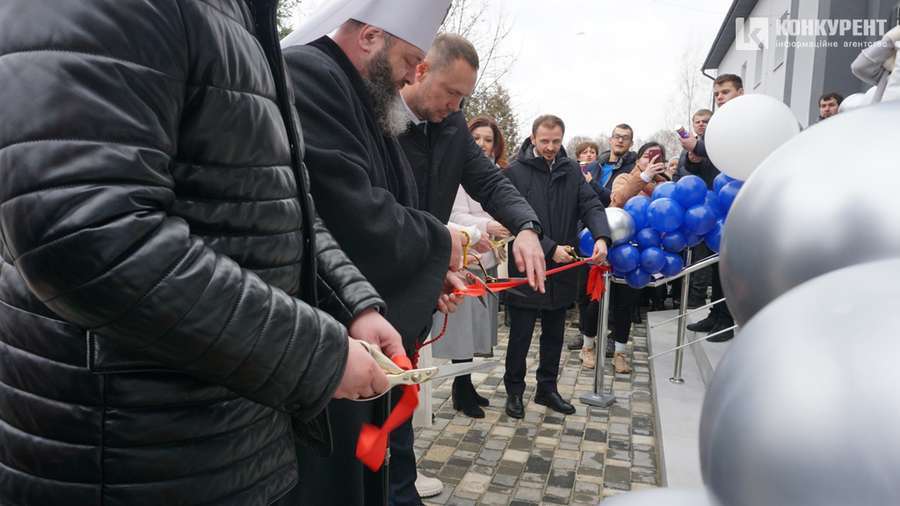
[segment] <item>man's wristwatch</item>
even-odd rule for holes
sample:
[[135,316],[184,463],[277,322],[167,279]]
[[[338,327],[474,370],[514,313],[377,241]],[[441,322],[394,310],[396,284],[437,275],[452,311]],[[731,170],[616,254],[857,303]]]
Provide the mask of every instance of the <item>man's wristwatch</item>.
[[531,230],[535,232],[540,239],[543,235],[543,231],[539,223],[535,221],[529,221],[522,225],[517,233],[517,234],[523,231],[527,230]]

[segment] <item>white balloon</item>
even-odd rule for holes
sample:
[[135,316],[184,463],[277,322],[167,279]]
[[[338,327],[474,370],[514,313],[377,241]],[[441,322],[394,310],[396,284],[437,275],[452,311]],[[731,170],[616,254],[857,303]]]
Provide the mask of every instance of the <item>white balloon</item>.
[[872,87],[865,93],[856,93],[846,97],[839,107],[839,112],[844,113],[864,107],[872,103],[877,87]]
[[747,180],[765,158],[783,144],[801,132],[799,123],[790,109],[780,101],[766,95],[755,94],[738,97],[725,104],[711,119],[705,134],[705,142],[708,155],[717,168],[731,177],[741,180]]

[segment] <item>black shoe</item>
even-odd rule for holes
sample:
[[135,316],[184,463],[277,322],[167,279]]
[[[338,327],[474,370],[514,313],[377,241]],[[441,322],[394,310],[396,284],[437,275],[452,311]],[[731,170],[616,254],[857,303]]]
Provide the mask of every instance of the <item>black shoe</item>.
[[576,410],[574,406],[563,399],[558,392],[552,392],[548,393],[537,393],[534,398],[535,403],[546,406],[557,412],[568,415],[574,414]]
[[512,418],[522,419],[525,415],[524,411],[524,407],[521,395],[513,394],[508,394],[505,409],[507,415]]
[[716,325],[716,316],[711,312],[706,318],[695,323],[687,325],[687,330],[694,332],[704,332],[709,333]]
[[[723,317],[718,320],[712,329],[708,333],[712,334],[728,329],[734,326],[733,320]],[[734,337],[734,333],[733,329],[706,340],[715,343],[727,342]]]
[[474,385],[472,385],[470,379],[469,384],[471,387],[471,394],[475,401],[478,406],[485,407],[489,406],[490,402],[488,398],[484,397],[477,393],[475,389]]
[[473,394],[474,388],[471,383],[470,375],[455,377],[452,388],[453,409],[460,411],[467,416],[478,419],[484,418],[485,414],[483,410],[478,404]]
[[572,351],[576,350],[580,350],[583,346],[583,337],[578,337],[577,339],[570,341],[567,345],[568,350]]
[[605,353],[606,358],[613,358],[615,353],[615,341],[611,338],[613,337],[608,337],[607,339],[607,343]]

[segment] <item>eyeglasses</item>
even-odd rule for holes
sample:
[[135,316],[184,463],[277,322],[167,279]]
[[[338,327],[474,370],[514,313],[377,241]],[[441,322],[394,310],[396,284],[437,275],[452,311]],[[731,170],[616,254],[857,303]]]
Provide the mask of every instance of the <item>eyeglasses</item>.
[[622,135],[618,134],[614,134],[611,138],[613,140],[621,141],[623,142],[627,142],[632,140],[631,136]]

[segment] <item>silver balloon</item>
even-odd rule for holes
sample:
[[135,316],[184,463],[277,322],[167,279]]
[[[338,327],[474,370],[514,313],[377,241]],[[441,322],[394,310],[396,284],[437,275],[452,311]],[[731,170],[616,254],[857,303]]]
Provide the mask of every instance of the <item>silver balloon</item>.
[[727,303],[738,323],[743,324],[767,304],[794,286],[827,272],[859,263],[900,256],[900,205],[897,201],[895,175],[900,174],[900,157],[891,153],[899,136],[900,101],[877,105],[832,117],[797,136],[773,153],[746,182],[730,210],[724,231],[720,270]]
[[857,265],[823,275],[791,290],[767,306],[746,325],[717,368],[704,401],[700,427],[700,458],[704,482],[722,504],[729,506],[880,506],[900,504],[900,387],[900,310],[900,258]]
[[630,214],[623,209],[615,207],[608,207],[606,211],[607,220],[609,224],[611,232],[611,238],[614,245],[618,245],[626,242],[631,239],[635,232],[635,227],[633,219]]
[[715,506],[714,498],[704,489],[680,489],[660,488],[645,491],[633,492],[615,496],[604,501],[600,504],[614,506]]

